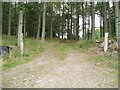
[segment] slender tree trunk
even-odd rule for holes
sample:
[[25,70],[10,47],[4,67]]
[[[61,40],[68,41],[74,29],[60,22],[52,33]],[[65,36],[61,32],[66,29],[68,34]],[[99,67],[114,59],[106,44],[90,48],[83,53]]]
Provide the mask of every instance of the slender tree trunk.
[[118,20],[119,20],[118,16],[119,12],[118,14],[119,11],[118,2],[115,2],[115,17],[116,15],[115,23],[116,31],[117,43],[118,41]]
[[[120,6],[119,6],[119,10],[118,10],[118,16],[119,18],[118,18],[118,44],[119,44],[119,47],[120,47]],[[120,1],[119,1],[119,5],[120,5]],[[120,49],[120,48],[119,48]]]
[[52,6],[51,9],[52,7],[51,15],[51,19],[50,32],[50,37],[52,40],[53,36],[53,27],[52,29],[53,25],[52,27],[53,21],[52,22],[53,18],[53,13],[52,15],[53,9],[53,4]]
[[104,2],[104,27],[105,33],[108,32],[107,25],[108,27],[107,22],[107,11],[106,2]]
[[70,35],[70,40],[74,39],[72,37],[72,25],[73,19],[72,18],[73,12],[72,1],[71,3],[71,24]]
[[[118,59],[120,60],[120,0],[119,3],[119,7],[118,14],[119,12],[118,17],[119,17],[118,20],[118,47],[119,45],[118,52]],[[120,61],[119,61],[118,65],[120,66]],[[120,77],[118,77],[119,80],[120,78]],[[119,88],[120,86],[120,85],[118,86]],[[120,76],[120,72],[119,75]]]
[[62,34],[62,38],[63,40],[64,28],[64,3],[63,1],[63,6],[62,17],[62,32],[61,30]]
[[92,2],[92,40],[95,41],[95,9],[94,2]]
[[41,20],[41,15],[39,14],[38,26],[37,35],[37,39],[40,39],[40,32]]
[[15,3],[15,13],[14,11],[15,15],[14,19],[15,17],[14,29],[14,35],[16,35],[16,24],[17,26],[16,21],[16,1]]
[[77,15],[77,23],[76,34],[77,40],[79,40],[79,15]]
[[18,45],[20,48],[20,52],[22,56],[23,54],[23,35],[22,31],[23,21],[23,10],[20,10],[19,17],[18,32]]
[[104,37],[103,36],[102,33],[103,35],[102,30],[102,17],[100,17],[100,38]]
[[109,19],[108,20],[109,32],[109,37],[112,37],[112,33],[111,24],[111,18],[110,14],[111,16],[110,11],[110,5],[109,5],[110,3],[108,1],[108,8],[109,6],[108,10],[108,15]]
[[85,17],[84,29],[85,36],[84,38],[86,41],[86,34],[87,36],[86,31],[86,19]]
[[82,28],[83,32],[82,30],[83,34],[83,41],[84,39],[84,21],[85,23],[84,16],[84,6],[83,8],[84,2],[82,2]]
[[104,28],[105,32],[104,43],[104,52],[106,52],[108,48],[108,36],[107,23],[107,9],[106,5],[107,7],[107,2],[104,2],[104,24],[105,30]]
[[8,35],[11,35],[11,3],[10,1],[9,8],[9,15],[8,28]]
[[19,14],[19,18],[18,31],[18,47],[20,47],[20,39],[22,31],[23,21],[23,10],[21,10]]
[[90,16],[88,16],[88,33],[87,40],[91,39],[90,38],[90,34],[89,36],[90,32]]
[[46,16],[46,2],[44,2],[43,11],[43,19],[42,23],[43,23],[42,29],[41,42],[44,42],[45,38],[45,28]]
[[[67,22],[67,39],[70,40],[70,20],[68,16]],[[68,14],[69,16],[69,7],[68,9]]]
[[26,35],[26,13],[24,9],[24,38]]
[[[0,25],[0,45],[2,45],[2,28],[3,30],[2,25],[2,17],[3,19],[2,11],[3,13],[2,8],[2,2],[0,0],[0,13],[1,11],[0,16],[0,22],[1,20]],[[1,86],[0,86],[1,89],[3,87]]]

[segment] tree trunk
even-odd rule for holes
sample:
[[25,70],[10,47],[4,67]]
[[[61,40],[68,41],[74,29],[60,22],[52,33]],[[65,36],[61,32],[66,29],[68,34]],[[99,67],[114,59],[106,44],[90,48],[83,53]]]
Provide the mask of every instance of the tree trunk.
[[[67,39],[70,40],[70,26],[69,28],[70,24],[70,20],[68,16],[67,22]],[[68,9],[68,14],[69,16],[69,7]]]
[[119,7],[118,6],[118,2],[115,2],[115,18],[116,16],[115,23],[116,31],[117,43],[118,41],[118,19],[119,21],[118,17]]
[[15,13],[14,11],[15,15],[14,19],[15,18],[14,29],[14,35],[16,35],[17,31],[16,33],[16,28],[17,24],[16,23],[16,19],[19,19],[17,18],[16,18],[17,14],[16,16],[16,1],[15,3]]
[[[118,52],[118,58],[120,61],[120,7],[119,5],[118,15],[119,19],[118,17],[118,45],[119,47]],[[120,6],[120,2],[119,0],[119,4]],[[119,65],[120,67],[120,63],[119,61]],[[118,88],[120,86],[119,84]],[[120,74],[119,73],[119,75],[120,75]],[[119,78],[120,80],[120,77]]]
[[73,12],[72,8],[73,10],[72,3],[73,2],[69,2],[71,3],[71,24],[70,35],[70,40],[74,39],[72,37],[72,24],[73,21],[72,16]]
[[[2,10],[2,2],[0,0],[0,13],[1,11],[0,16],[0,22],[1,20],[0,25],[0,45],[2,45],[2,17],[3,19]],[[0,86],[0,88],[1,88],[1,87]]]
[[41,20],[41,15],[39,14],[38,26],[37,35],[37,39],[40,39],[40,32]]
[[88,33],[87,40],[91,39],[90,38],[90,16],[88,16]]
[[53,29],[52,31],[53,27],[52,29],[53,25],[52,27],[53,21],[52,22],[53,18],[53,13],[52,15],[53,11],[53,4],[52,6],[51,9],[52,7],[51,15],[51,19],[50,32],[50,37],[52,40],[53,36]]
[[84,21],[85,23],[84,16],[84,5],[83,7],[84,3],[83,1],[82,3],[82,24],[83,36],[83,41],[84,39]]
[[24,9],[24,38],[26,35],[26,13]]
[[64,27],[64,3],[63,1],[63,6],[62,17],[62,32],[61,30],[62,34],[62,39],[63,39]]
[[[118,20],[119,18],[118,25],[118,48],[119,46],[118,51],[118,59],[120,60],[120,0],[119,3],[119,7],[118,14],[119,12],[118,17],[119,17]],[[120,65],[120,61],[119,63],[118,65]],[[120,76],[120,72],[119,75]],[[120,77],[118,78],[120,79]]]
[[94,2],[92,2],[92,40],[95,41],[95,9]]
[[109,32],[109,37],[112,37],[112,32],[111,25],[111,21],[110,10],[110,6],[108,1],[108,8],[109,6],[108,11],[109,9],[108,14],[109,19],[108,20]]
[[10,1],[9,8],[9,15],[8,28],[8,35],[11,35],[11,3]]
[[107,10],[106,3],[108,2],[104,2],[104,31],[105,29],[104,33],[105,31],[104,44],[104,52],[106,52],[108,48],[108,36],[107,23]]
[[107,23],[107,11],[106,2],[104,2],[104,31],[105,33],[108,32],[107,27],[108,26]]
[[18,47],[20,47],[20,40],[22,33],[23,20],[23,10],[20,10],[19,17],[19,18],[18,31]]
[[45,38],[45,28],[46,16],[46,2],[44,2],[43,11],[43,19],[42,23],[43,23],[42,29],[41,42],[44,42]]
[[103,34],[102,30],[103,32],[102,25],[102,17],[100,17],[100,38],[104,37],[103,36],[102,34]]
[[86,19],[85,17],[84,29],[85,36],[84,38],[86,41],[86,34],[87,36],[86,31]]
[[79,39],[79,15],[77,15],[77,24],[76,33],[76,37],[78,41]]

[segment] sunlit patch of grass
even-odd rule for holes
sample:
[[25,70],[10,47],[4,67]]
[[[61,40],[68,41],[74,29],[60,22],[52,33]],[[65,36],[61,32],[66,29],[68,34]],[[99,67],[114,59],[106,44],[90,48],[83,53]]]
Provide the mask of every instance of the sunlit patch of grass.
[[26,63],[32,60],[36,57],[41,53],[46,50],[46,49],[51,47],[54,43],[53,43],[50,41],[45,41],[45,43],[41,43],[40,40],[36,40],[35,38],[25,38],[24,41],[24,54],[22,55],[20,55],[20,50],[18,46],[17,48],[17,40],[16,36],[9,36],[9,37],[5,35],[3,35],[2,40],[3,38],[2,43],[2,45],[5,46],[12,46],[11,55],[11,59],[8,55],[4,55],[3,58],[3,62],[4,60],[3,65],[3,70],[5,70],[16,66],[21,64]]
[[64,60],[67,54],[68,50],[68,48],[69,48],[67,44],[63,43],[65,44],[62,44],[58,46],[57,45],[57,49],[59,52],[59,58],[60,60]]

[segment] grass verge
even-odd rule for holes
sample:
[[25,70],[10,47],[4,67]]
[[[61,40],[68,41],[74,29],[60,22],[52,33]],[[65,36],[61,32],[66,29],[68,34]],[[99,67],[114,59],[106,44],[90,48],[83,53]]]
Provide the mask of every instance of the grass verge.
[[107,64],[110,68],[118,69],[118,60],[119,62],[118,58],[118,54],[116,53],[108,53],[110,54],[98,55],[93,56],[93,55],[88,57],[88,60],[93,60],[97,62],[103,62]]
[[35,38],[25,38],[24,41],[24,54],[22,55],[20,55],[20,51],[18,47],[17,46],[17,38],[14,36],[9,36],[3,35],[2,37],[3,41],[2,39],[2,45],[5,46],[12,46],[13,48],[11,51],[11,59],[8,55],[4,55],[3,58],[3,70],[5,70],[16,66],[21,64],[26,63],[32,60],[39,55],[48,48],[52,47],[52,46],[57,43],[55,43],[52,41],[46,41],[43,43],[40,42],[40,40],[36,40]]
[[64,60],[67,54],[69,46],[68,45],[64,43],[65,44],[59,44],[61,45],[57,46],[57,50],[59,51],[59,58],[60,60]]

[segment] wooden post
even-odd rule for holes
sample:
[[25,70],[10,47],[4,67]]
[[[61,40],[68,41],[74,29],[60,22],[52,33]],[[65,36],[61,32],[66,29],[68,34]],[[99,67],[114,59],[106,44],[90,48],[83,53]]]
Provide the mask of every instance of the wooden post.
[[23,33],[21,33],[20,38],[20,54],[23,55]]
[[105,33],[104,44],[104,52],[106,52],[108,48],[108,33]]

